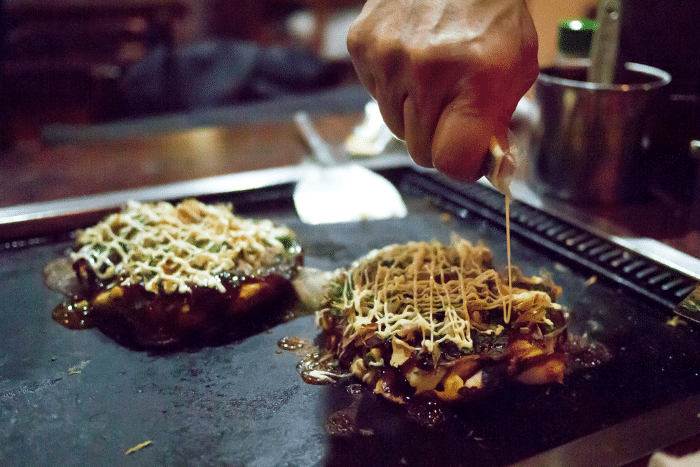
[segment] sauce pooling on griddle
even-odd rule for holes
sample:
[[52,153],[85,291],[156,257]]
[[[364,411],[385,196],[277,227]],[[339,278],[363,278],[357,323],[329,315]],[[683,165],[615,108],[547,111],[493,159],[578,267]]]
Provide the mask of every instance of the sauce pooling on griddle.
[[280,349],[290,351],[301,358],[296,367],[297,370],[303,381],[308,384],[319,385],[331,384],[348,375],[343,373],[339,367],[337,359],[333,354],[326,352],[322,352],[308,340],[292,336],[285,336],[279,340],[277,344]]
[[52,313],[52,319],[59,324],[69,329],[77,330],[90,328],[94,326],[89,305],[86,300],[84,300],[77,302],[64,302],[55,307]]
[[331,384],[336,382],[341,378],[348,375],[344,374],[340,368],[337,360],[334,355],[327,353],[322,353],[315,351],[309,353],[300,360],[296,366],[297,370],[304,382],[308,384],[321,385]]
[[410,417],[421,426],[425,428],[436,428],[445,423],[448,417],[445,404],[436,399],[429,399],[425,400],[409,400],[408,405],[407,412]]
[[292,336],[285,336],[279,340],[277,344],[280,349],[290,351],[303,351],[306,349],[311,349],[313,346],[308,340]]

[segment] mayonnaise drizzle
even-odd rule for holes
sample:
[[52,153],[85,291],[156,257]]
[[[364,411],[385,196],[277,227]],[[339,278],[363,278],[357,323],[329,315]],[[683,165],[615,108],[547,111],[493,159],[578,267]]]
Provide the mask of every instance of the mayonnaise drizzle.
[[[369,326],[376,328],[376,334],[384,340],[403,333],[409,329],[420,330],[421,342],[431,350],[438,343],[449,341],[464,349],[473,347],[471,332],[498,333],[513,320],[547,323],[546,310],[555,306],[547,293],[512,287],[512,276],[506,281],[491,266],[492,260],[490,250],[481,244],[474,246],[465,239],[454,238],[451,245],[445,246],[437,242],[410,242],[404,245],[393,245],[374,251],[353,265],[342,285],[342,297],[336,305],[347,319],[346,336],[354,335]],[[508,310],[505,323],[490,322],[490,310]]]
[[122,285],[141,283],[150,292],[162,290],[166,293],[191,291],[190,284],[226,291],[220,276],[224,273],[254,276],[275,265],[286,250],[279,238],[293,238],[294,234],[288,228],[274,225],[271,221],[244,219],[234,216],[229,205],[206,205],[195,200],[187,200],[177,205],[164,202],[146,204],[130,201],[122,212],[108,216],[105,220],[80,232],[77,238],[78,250],[70,255],[73,262],[84,258],[100,280],[119,279]]
[[509,300],[508,299],[507,311],[504,309],[504,321],[507,325],[511,319],[513,301],[512,284],[511,252],[511,241],[510,218],[510,196],[506,195],[505,198],[505,207],[506,229],[507,260],[508,274]]

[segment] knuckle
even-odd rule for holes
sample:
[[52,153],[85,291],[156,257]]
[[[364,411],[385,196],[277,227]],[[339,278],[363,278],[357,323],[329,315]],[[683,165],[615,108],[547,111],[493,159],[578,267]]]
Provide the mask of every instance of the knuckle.
[[354,24],[350,29],[347,35],[346,42],[348,51],[352,57],[356,57],[362,54],[362,52],[365,46],[357,27]]

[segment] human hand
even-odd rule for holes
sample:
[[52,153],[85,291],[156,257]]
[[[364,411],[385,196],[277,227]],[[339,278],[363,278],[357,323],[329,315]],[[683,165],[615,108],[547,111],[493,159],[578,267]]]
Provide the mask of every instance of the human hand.
[[410,155],[421,166],[434,167],[455,180],[473,181],[483,174],[484,159],[494,135],[502,148],[508,148],[507,131],[510,120],[519,100],[532,85],[538,74],[537,49],[537,35],[524,0],[368,0],[351,27],[348,36],[348,49],[360,80],[377,101],[385,122],[395,135],[405,141]]

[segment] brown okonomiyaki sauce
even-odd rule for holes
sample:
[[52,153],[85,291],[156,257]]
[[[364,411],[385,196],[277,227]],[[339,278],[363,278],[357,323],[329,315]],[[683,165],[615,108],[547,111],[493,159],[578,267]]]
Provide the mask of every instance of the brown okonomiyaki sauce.
[[314,347],[312,343],[305,339],[300,338],[292,336],[286,336],[278,341],[278,347],[283,350],[298,352],[305,354]]
[[[44,272],[44,279],[47,287],[63,294],[66,298],[53,309],[52,318],[56,323],[73,330],[96,328],[120,344],[133,349],[172,350],[180,346],[192,347],[224,344],[307,314],[311,312],[299,303],[296,293],[288,275],[271,274],[261,279],[251,277],[242,279],[234,276],[221,277],[226,291],[220,292],[208,287],[191,285],[191,293],[155,294],[146,290],[139,284],[126,286],[122,285],[106,289],[96,280],[79,288],[75,272],[62,258],[48,264]],[[261,291],[260,296],[246,297],[242,290],[244,285],[253,285]]]
[[317,385],[324,385],[333,383],[349,375],[342,372],[338,361],[333,354],[319,350],[319,347],[305,339],[292,336],[285,336],[279,340],[277,344],[280,349],[292,352],[300,358],[296,368],[303,381],[308,384]]
[[81,301],[67,302],[63,302],[56,306],[52,313],[52,319],[57,323],[69,329],[78,330],[92,328],[94,325],[90,311],[90,308],[86,300]]
[[[338,436],[348,436],[357,434],[366,435],[372,434],[357,426],[357,412],[362,397],[375,397],[382,403],[395,405],[371,391],[371,388],[364,387],[357,378],[344,372],[335,356],[329,352],[321,350],[307,340],[295,337],[285,337],[278,341],[279,348],[292,352],[301,358],[297,365],[297,371],[306,383],[316,385],[343,385],[352,398],[350,403],[328,415],[325,424],[325,429],[328,434]],[[406,415],[420,426],[429,429],[437,429],[444,425],[457,408],[461,410],[473,403],[478,404],[488,394],[484,393],[474,399],[462,401],[456,404],[451,404],[432,396],[422,396],[402,395],[402,402]],[[585,336],[575,336],[569,335],[565,348],[567,363],[567,374],[582,370],[601,366],[612,358],[612,352],[608,347]],[[552,385],[542,385],[541,391],[547,393]],[[566,386],[566,379],[562,385]]]
[[293,284],[303,266],[303,251],[292,230],[266,219],[246,219],[235,216],[231,205],[202,203],[194,199],[187,199],[175,204],[165,202],[141,203],[129,200],[120,212],[111,214],[93,226],[77,231],[71,251],[45,267],[44,276],[47,287],[63,294],[67,298],[51,314],[56,322],[71,329],[97,328],[121,344],[152,350],[170,350],[178,346],[197,347],[222,344],[243,338],[300,315],[299,298]]
[[79,298],[79,285],[70,261],[67,257],[62,257],[54,260],[47,264],[43,271],[44,283],[48,288],[71,298],[67,299],[56,306],[52,313],[52,319],[57,323],[69,329],[87,329],[94,326],[91,309],[87,300]]

